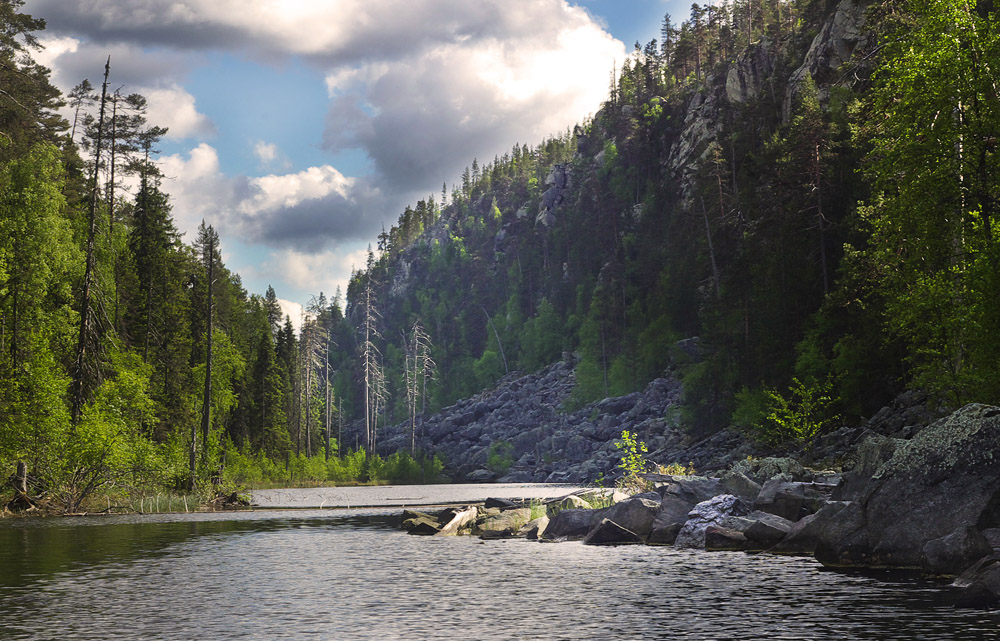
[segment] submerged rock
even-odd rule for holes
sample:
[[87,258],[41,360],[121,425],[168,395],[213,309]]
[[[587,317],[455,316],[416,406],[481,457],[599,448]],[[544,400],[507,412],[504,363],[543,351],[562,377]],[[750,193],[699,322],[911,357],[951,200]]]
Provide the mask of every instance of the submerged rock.
[[976,563],[956,579],[952,585],[959,590],[959,596],[956,604],[960,607],[966,607],[986,609],[1000,607],[1000,556],[993,555],[982,559]]

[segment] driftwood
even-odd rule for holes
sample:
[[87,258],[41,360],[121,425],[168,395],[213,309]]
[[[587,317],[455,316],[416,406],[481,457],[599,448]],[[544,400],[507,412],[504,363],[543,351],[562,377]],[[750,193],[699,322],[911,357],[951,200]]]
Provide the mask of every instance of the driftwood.
[[454,509],[450,520],[442,526],[436,536],[450,536],[457,535],[461,528],[475,521],[478,511],[477,507],[473,506],[462,509]]

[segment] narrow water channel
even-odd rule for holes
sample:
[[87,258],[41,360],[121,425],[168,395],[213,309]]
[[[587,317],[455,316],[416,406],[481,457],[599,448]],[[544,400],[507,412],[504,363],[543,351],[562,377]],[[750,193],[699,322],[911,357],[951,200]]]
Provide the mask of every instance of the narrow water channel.
[[953,609],[947,586],[905,578],[828,572],[811,559],[676,550],[658,547],[590,547],[577,543],[546,544],[517,540],[483,542],[471,537],[433,538],[409,536],[399,530],[396,509],[352,509],[0,521],[0,639],[697,639],[928,640],[999,638],[1000,613]]

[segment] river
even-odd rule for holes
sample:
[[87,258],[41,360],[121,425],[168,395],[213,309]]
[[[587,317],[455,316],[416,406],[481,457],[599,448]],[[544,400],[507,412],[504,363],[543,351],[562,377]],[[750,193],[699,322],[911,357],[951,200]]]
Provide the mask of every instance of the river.
[[952,609],[946,585],[886,574],[846,574],[827,571],[810,559],[736,553],[710,553],[644,546],[590,547],[577,543],[543,544],[521,540],[483,541],[469,537],[415,537],[398,530],[398,508],[347,508],[332,510],[264,510],[244,512],[0,520],[0,639],[640,639],[929,640],[998,638],[1000,613]]

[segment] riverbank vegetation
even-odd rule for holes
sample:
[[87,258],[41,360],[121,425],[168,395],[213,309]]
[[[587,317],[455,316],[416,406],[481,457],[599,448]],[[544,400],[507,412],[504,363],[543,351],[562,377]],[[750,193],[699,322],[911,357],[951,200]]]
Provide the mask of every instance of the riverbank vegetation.
[[[115,89],[114,60],[63,97],[32,57],[44,21],[22,13],[22,0],[0,3],[0,474],[6,478],[24,463],[17,500],[47,500],[71,512],[100,494],[211,491],[214,481],[234,485],[431,479],[442,475],[442,461],[416,451],[424,415],[487,388],[516,369],[533,371],[572,351],[579,355],[571,406],[638,390],[672,364],[684,363],[684,424],[699,436],[733,424],[773,444],[802,444],[836,422],[870,415],[907,386],[926,389],[935,403],[1000,402],[1000,232],[997,224],[1000,110],[995,64],[1000,58],[1000,31],[993,4],[937,0],[900,0],[865,8],[820,1],[696,5],[680,26],[665,18],[661,40],[639,46],[612,77],[608,98],[593,118],[534,147],[520,144],[489,162],[474,160],[458,184],[405,209],[343,293],[318,294],[305,309],[300,332],[281,311],[275,291],[249,293],[223,260],[211,220],[187,243],[177,231],[155,155],[164,129],[146,121],[147,99]],[[850,36],[854,54],[836,69],[823,68],[808,54],[814,46],[836,49]],[[864,33],[831,35],[823,29],[837,10]],[[388,433],[406,433],[409,447],[394,454],[379,447]],[[490,462],[497,470],[511,465],[500,444]],[[699,336],[682,350],[677,339]],[[58,114],[68,104],[72,123]]]

